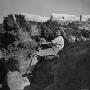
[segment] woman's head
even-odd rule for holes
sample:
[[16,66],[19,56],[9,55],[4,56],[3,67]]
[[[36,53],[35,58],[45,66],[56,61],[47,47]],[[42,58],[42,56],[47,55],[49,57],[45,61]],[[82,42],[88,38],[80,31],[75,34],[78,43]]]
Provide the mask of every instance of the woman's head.
[[55,37],[57,37],[61,35],[61,34],[60,30],[57,30],[56,33]]

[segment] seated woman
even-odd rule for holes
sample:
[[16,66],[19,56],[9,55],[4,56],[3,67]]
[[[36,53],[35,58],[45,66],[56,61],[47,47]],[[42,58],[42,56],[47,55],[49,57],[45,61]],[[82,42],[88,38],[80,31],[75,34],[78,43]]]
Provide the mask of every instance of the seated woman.
[[[46,56],[57,56],[58,52],[62,50],[64,46],[64,39],[61,35],[60,37],[60,32],[57,37],[53,40],[49,42],[48,42],[44,39],[43,38],[39,44],[41,45],[38,47],[38,51],[35,53],[34,54],[32,57],[32,62],[31,60],[30,67],[31,67],[35,65],[36,65],[37,61],[38,63],[38,59],[37,59],[39,55],[41,57]],[[44,46],[48,47],[44,49],[44,47],[42,50],[42,46],[46,47]]]
[[64,38],[63,37],[59,35],[59,36],[55,38],[55,39],[50,42],[46,42],[46,41],[42,43],[40,43],[42,47],[43,46],[48,46],[50,48],[47,48],[43,49],[39,47],[39,50],[36,54],[36,55],[41,56],[53,55],[56,56],[58,52],[62,50],[64,46]]

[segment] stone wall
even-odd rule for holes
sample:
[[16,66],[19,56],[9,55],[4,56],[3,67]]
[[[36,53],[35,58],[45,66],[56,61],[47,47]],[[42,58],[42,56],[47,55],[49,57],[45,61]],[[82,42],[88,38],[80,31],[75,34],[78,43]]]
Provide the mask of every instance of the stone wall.
[[78,16],[74,15],[62,14],[58,14],[52,13],[51,16],[51,20],[54,21],[81,21],[79,20],[83,21],[87,21],[90,17],[90,15],[82,15]]

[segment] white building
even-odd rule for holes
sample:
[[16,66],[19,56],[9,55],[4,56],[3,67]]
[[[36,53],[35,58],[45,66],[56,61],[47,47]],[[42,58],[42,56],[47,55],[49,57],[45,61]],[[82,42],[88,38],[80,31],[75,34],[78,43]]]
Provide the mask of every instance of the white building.
[[75,15],[62,14],[58,14],[52,13],[51,18],[52,21],[79,21],[80,19],[80,17]]
[[81,21],[87,21],[90,17],[90,15],[82,15],[82,17]]
[[50,18],[46,17],[43,17],[39,15],[35,15],[26,13],[21,13],[21,15],[24,15],[27,22],[28,21],[32,21],[41,22],[45,22],[50,19],[53,21],[64,21],[62,22],[66,21],[64,22],[69,21],[80,21],[80,19],[81,17],[81,21],[87,21],[90,17],[90,15],[83,15],[80,17],[80,16],[72,15],[64,14],[60,14],[52,13]]

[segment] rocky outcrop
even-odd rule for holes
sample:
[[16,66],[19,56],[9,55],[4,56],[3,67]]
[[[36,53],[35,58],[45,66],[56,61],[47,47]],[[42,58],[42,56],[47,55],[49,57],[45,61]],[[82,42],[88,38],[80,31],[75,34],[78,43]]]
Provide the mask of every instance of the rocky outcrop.
[[47,17],[43,17],[39,15],[30,14],[26,13],[21,13],[21,15],[24,15],[27,22],[28,21],[32,21],[41,22],[45,22],[50,19]]
[[8,86],[10,87],[10,90],[23,90],[25,86],[30,85],[30,83],[28,79],[26,78],[28,77],[22,77],[22,76],[19,72],[15,71],[16,72],[11,72],[9,71],[7,75],[8,79],[7,77]]

